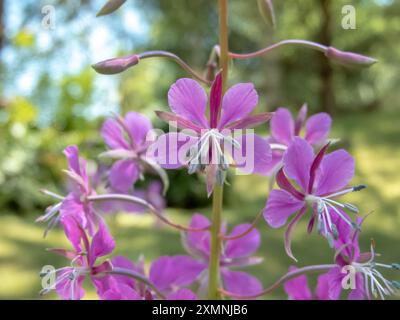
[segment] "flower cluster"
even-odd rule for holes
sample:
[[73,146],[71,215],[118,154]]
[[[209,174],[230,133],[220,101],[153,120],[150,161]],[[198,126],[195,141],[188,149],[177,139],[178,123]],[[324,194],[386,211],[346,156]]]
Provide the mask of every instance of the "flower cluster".
[[[63,151],[68,161],[68,191],[65,196],[46,190],[42,191],[58,201],[36,220],[48,223],[45,234],[60,224],[73,249],[49,249],[69,260],[69,265],[41,275],[54,277],[54,282],[42,289],[43,294],[54,289],[62,299],[80,299],[84,297],[83,280],[88,277],[100,299],[109,300],[196,299],[205,297],[214,298],[223,295],[231,298],[250,299],[266,295],[282,284],[290,299],[339,299],[346,294],[349,299],[364,299],[379,298],[398,293],[400,283],[387,278],[381,269],[400,270],[400,264],[386,264],[375,261],[378,256],[373,242],[369,253],[360,253],[359,236],[364,219],[355,205],[338,199],[344,195],[364,189],[365,185],[350,185],[355,172],[355,160],[345,149],[329,150],[336,140],[329,138],[332,119],[327,113],[318,113],[307,118],[308,108],[304,103],[295,120],[287,108],[278,108],[275,112],[253,113],[258,103],[258,93],[252,83],[239,83],[227,89],[229,59],[252,59],[284,45],[298,45],[322,52],[329,59],[343,65],[365,67],[375,63],[375,59],[304,40],[285,40],[252,53],[242,54],[229,52],[227,25],[220,27],[221,46],[215,45],[212,50],[205,77],[201,76],[175,54],[164,51],[149,51],[99,62],[92,67],[101,74],[120,73],[138,64],[141,60],[156,57],[172,59],[194,78],[179,79],[169,88],[168,101],[170,111],[156,111],[156,115],[170,125],[171,131],[160,134],[154,130],[150,118],[135,112],[128,112],[124,117],[117,115],[105,121],[100,132],[108,149],[98,156],[101,161],[96,172],[88,172],[86,161],[82,159],[76,146],[69,146]],[[284,240],[287,255],[297,261],[291,250],[292,235],[299,221],[307,217],[309,234],[315,228],[320,235],[327,240],[335,254],[333,264],[313,265],[300,268],[292,266],[286,274],[270,287],[262,288],[263,280],[241,270],[249,266],[262,263],[262,259],[256,256],[264,230],[260,233],[255,227],[261,216],[273,229],[287,225]],[[147,268],[141,256],[136,264],[122,256],[109,257],[114,251],[116,244],[106,224],[107,215],[118,212],[153,214],[159,222],[181,231],[186,254],[157,257]],[[221,217],[223,198],[222,189],[229,179],[228,170],[242,173],[263,175],[271,187],[264,207],[251,223],[238,225],[229,232],[227,222]],[[185,168],[189,174],[197,174],[204,179],[208,196],[213,196],[213,210],[212,219],[198,213],[194,213],[188,226],[173,223],[167,215],[165,194],[170,184],[166,170]],[[275,18],[272,1],[259,1],[261,14],[274,26]],[[321,272],[315,293],[308,288],[306,272]],[[108,1],[97,16],[106,15],[118,9],[125,1]],[[271,135],[266,137],[255,133],[253,129],[270,122]],[[219,0],[221,16],[227,16],[227,0]],[[209,95],[199,81],[210,88]],[[217,72],[218,63],[222,70]],[[145,186],[138,186],[140,180]]]

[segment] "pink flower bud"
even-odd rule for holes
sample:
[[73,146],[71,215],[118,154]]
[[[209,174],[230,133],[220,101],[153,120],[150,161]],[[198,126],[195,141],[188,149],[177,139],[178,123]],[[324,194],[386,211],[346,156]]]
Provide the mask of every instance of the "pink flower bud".
[[139,63],[139,56],[137,55],[129,55],[129,56],[118,58],[114,58],[102,61],[92,65],[92,68],[97,72],[101,74],[105,74],[108,75],[120,73],[133,66]]
[[106,3],[100,10],[96,15],[98,17],[110,14],[117,10],[120,7],[127,1],[125,0],[108,0]]
[[326,57],[340,64],[347,66],[353,66],[368,67],[372,65],[377,62],[377,60],[366,56],[350,52],[342,51],[332,47],[328,47],[325,53]]

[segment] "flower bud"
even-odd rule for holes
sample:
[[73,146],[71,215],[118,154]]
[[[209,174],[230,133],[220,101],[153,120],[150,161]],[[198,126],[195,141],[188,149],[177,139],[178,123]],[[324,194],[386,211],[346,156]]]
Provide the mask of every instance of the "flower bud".
[[106,2],[106,3],[100,10],[96,15],[98,17],[110,14],[117,10],[120,7],[127,1],[125,0],[110,0]]
[[108,75],[120,73],[133,66],[139,63],[139,56],[137,55],[129,55],[129,56],[118,58],[114,58],[102,61],[92,65],[92,67],[97,73]]
[[273,27],[275,27],[276,23],[275,18],[274,6],[273,5],[272,0],[257,0],[258,4],[259,11],[265,22]]
[[347,66],[353,66],[368,67],[372,65],[377,62],[377,60],[366,56],[350,52],[338,50],[338,49],[329,46],[325,52],[325,56],[330,59],[340,64]]

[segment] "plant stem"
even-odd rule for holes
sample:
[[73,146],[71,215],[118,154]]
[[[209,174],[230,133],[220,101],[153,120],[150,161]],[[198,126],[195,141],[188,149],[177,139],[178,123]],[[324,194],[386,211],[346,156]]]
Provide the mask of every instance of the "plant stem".
[[[219,236],[221,224],[222,216],[223,187],[217,183],[214,187],[213,194],[212,217],[210,251],[209,278],[208,299],[220,299],[220,294],[218,290],[219,278],[219,272],[221,240]],[[220,67],[222,70],[223,92],[226,92],[229,60],[228,35],[228,0],[218,0],[219,10],[219,30],[220,52]]]
[[221,298],[218,290],[219,284],[220,245],[220,241],[221,241],[219,236],[221,223],[222,208],[223,192],[223,187],[217,184],[216,184],[213,191],[213,201],[212,216],[211,235],[210,252],[209,275],[209,279],[208,298],[213,300]]

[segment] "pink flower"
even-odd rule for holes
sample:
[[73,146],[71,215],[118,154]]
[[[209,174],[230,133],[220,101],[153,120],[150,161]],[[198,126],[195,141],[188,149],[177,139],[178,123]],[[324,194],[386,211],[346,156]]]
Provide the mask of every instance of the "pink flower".
[[158,174],[160,169],[151,158],[146,156],[147,150],[149,146],[152,142],[151,137],[152,124],[148,118],[138,113],[132,112],[128,112],[124,118],[108,119],[104,122],[101,130],[101,134],[105,142],[110,150],[102,154],[103,157],[107,157],[119,159],[112,165],[109,175],[109,180],[110,184],[113,189],[123,193],[127,192],[142,175],[146,168],[154,169]]
[[[304,275],[299,276],[285,282],[284,289],[288,296],[290,300],[329,300],[329,282],[328,284],[329,277],[325,274],[319,276],[317,281],[317,285],[314,295],[308,285],[307,277]],[[289,271],[294,271],[298,269],[293,266],[289,268]]]
[[304,127],[304,139],[309,142],[313,146],[318,146],[325,143],[331,128],[331,117],[326,113],[318,113],[313,115],[307,119],[307,104],[304,104],[301,109],[300,109],[296,119],[294,120],[289,110],[285,108],[278,108],[275,112],[271,120],[271,137],[267,139],[273,149],[272,156],[272,160],[269,166],[268,171],[269,174],[281,163],[284,151],[293,141],[296,136],[300,136],[302,130]]
[[71,266],[62,268],[56,270],[56,278],[55,289],[62,299],[79,300],[84,296],[83,282],[86,276],[89,276],[93,284],[96,285],[95,276],[112,268],[108,260],[98,265],[96,263],[97,258],[102,257],[111,253],[115,247],[115,243],[106,226],[102,220],[99,220],[99,226],[97,231],[94,235],[92,239],[89,239],[84,231],[72,215],[64,217],[63,225],[66,236],[73,246],[73,251],[69,251],[61,249],[52,249],[51,251],[62,255],[71,260]]
[[96,228],[98,217],[93,208],[92,203],[88,201],[88,197],[95,194],[88,177],[86,169],[86,163],[85,159],[79,157],[79,149],[74,145],[66,147],[63,153],[66,155],[70,169],[64,171],[70,179],[70,184],[71,192],[65,197],[63,197],[48,191],[43,191],[47,194],[61,200],[61,201],[52,206],[47,209],[45,214],[37,219],[36,221],[49,221],[45,234],[59,222],[64,223],[65,218],[72,216],[79,223],[81,227],[89,231],[90,236],[94,234]]
[[154,145],[157,161],[163,168],[174,169],[187,166],[190,174],[199,171],[205,172],[207,176],[207,185],[208,193],[211,194],[215,182],[223,183],[226,171],[232,163],[227,157],[232,157],[234,165],[247,173],[263,173],[271,158],[271,153],[269,145],[266,140],[252,133],[243,134],[243,129],[252,128],[268,121],[271,117],[271,113],[264,113],[253,116],[250,115],[258,103],[258,96],[252,83],[242,83],[232,86],[222,98],[222,76],[218,74],[212,86],[210,96],[210,118],[206,118],[207,95],[201,86],[195,81],[187,78],[178,80],[170,89],[168,95],[169,105],[173,113],[158,111],[157,115],[163,120],[172,123],[183,131],[179,132],[173,132],[160,136]]
[[[254,277],[245,272],[232,270],[230,269],[238,268],[260,263],[262,259],[252,256],[257,250],[260,244],[260,236],[257,230],[253,229],[250,233],[238,239],[225,241],[220,258],[220,274],[224,289],[231,292],[241,295],[250,295],[262,291],[262,284]],[[188,232],[184,238],[184,245],[190,256],[183,255],[166,257],[157,264],[153,264],[150,274],[155,273],[160,273],[167,268],[171,268],[171,275],[174,272],[179,275],[175,281],[175,285],[184,286],[191,285],[196,281],[200,283],[200,294],[204,296],[208,283],[208,271],[210,251],[210,234],[208,230],[203,232]],[[210,221],[204,216],[200,214],[195,214],[192,218],[190,226],[194,228],[201,228],[210,225]],[[247,230],[251,226],[247,224],[241,224],[233,229],[229,236],[233,236],[241,234]]]
[[[312,209],[312,213],[308,227],[308,232],[312,231],[315,222],[317,219],[318,232],[327,238],[332,246],[333,240],[337,239],[339,231],[335,222],[339,220],[344,222],[351,228],[355,227],[353,223],[342,209],[348,209],[354,212],[358,212],[356,207],[348,203],[340,203],[333,199],[346,193],[362,190],[366,186],[361,186],[345,188],[354,175],[354,160],[345,150],[338,150],[326,155],[329,144],[325,145],[316,156],[310,144],[302,138],[296,137],[283,156],[283,166],[277,174],[277,182],[280,188],[272,190],[269,196],[264,209],[264,217],[269,225],[275,228],[283,226],[291,215],[297,213],[288,226],[285,236],[285,245],[286,251],[290,257],[294,258],[290,249],[291,236],[294,228],[306,212],[308,207]],[[288,178],[294,181],[297,186],[292,185]]]

